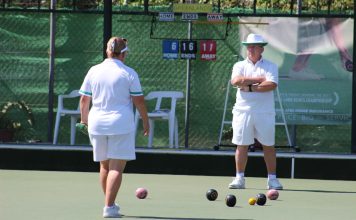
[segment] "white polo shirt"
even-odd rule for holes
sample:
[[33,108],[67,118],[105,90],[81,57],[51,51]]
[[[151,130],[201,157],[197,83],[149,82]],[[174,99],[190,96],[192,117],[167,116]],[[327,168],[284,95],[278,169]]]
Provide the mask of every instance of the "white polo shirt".
[[[274,95],[273,91],[263,92],[244,92],[238,89],[236,95],[236,102],[233,108],[233,112],[238,111],[247,111],[261,113],[275,113]],[[267,60],[262,58],[254,65],[248,58],[234,64],[232,72],[231,79],[238,75],[246,77],[265,77],[266,81],[270,81],[278,84],[278,69],[277,65]]]
[[134,119],[133,104],[130,96],[139,96],[143,95],[141,86],[138,75],[133,69],[125,65],[124,63],[117,59],[105,59],[103,62],[90,68],[78,93],[92,98],[92,106],[89,113],[88,120],[88,129],[91,134],[98,135],[106,135],[125,134],[135,130]]

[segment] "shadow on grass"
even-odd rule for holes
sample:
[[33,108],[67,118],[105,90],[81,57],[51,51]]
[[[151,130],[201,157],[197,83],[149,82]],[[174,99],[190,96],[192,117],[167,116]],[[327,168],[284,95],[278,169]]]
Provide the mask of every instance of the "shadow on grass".
[[[311,189],[285,189],[281,190],[277,190],[281,192],[286,191],[294,192],[292,191],[299,192],[304,192],[321,193],[332,193],[349,194],[356,194],[356,191],[339,191],[327,190]],[[268,190],[259,188],[248,188],[250,189],[257,190],[261,190],[261,192],[264,192],[265,190],[266,194]]]
[[322,193],[332,193],[349,194],[356,194],[356,191],[335,191],[323,190],[305,189],[283,189],[283,191],[288,191],[305,192]]
[[[173,217],[165,217],[147,216],[132,216],[122,215],[122,217],[127,218],[147,219],[161,219],[178,220],[224,220],[229,220],[228,218],[191,218]],[[231,220],[233,219],[236,220],[254,220],[252,219],[240,219],[232,218]]]

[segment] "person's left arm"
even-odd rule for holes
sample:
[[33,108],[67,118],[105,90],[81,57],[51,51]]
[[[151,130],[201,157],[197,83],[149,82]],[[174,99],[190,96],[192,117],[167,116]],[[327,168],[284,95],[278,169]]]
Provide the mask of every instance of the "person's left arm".
[[254,92],[266,92],[271,91],[277,88],[277,84],[275,82],[269,81],[265,81],[259,84],[255,84],[251,85],[251,91]]
[[145,102],[143,94],[142,96],[131,96],[134,104],[137,109],[138,110],[143,122],[143,132],[144,136],[148,136],[149,132],[149,122],[146,105]]
[[131,77],[132,82],[130,88],[130,93],[132,101],[139,113],[142,119],[143,125],[143,132],[144,136],[148,136],[149,132],[149,121],[147,111],[147,109],[141,85],[138,75],[133,69],[132,71],[132,79]]
[[268,92],[276,89],[278,85],[278,66],[274,64],[271,63],[268,69],[265,74],[265,80],[259,83],[257,83],[242,87],[243,91],[248,92]]

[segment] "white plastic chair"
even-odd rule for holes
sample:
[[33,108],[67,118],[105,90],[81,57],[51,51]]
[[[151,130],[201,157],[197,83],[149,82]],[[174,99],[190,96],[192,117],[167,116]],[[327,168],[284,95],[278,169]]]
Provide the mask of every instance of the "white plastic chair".
[[66,116],[67,115],[71,117],[71,122],[70,126],[71,131],[70,138],[70,145],[74,145],[75,141],[76,129],[75,125],[76,125],[77,120],[80,116],[79,99],[78,101],[78,105],[77,109],[69,109],[65,108],[64,103],[64,99],[69,99],[76,98],[80,97],[79,90],[73,90],[73,91],[66,95],[59,95],[58,98],[58,106],[57,110],[55,126],[53,144],[57,144],[60,124],[60,120],[62,116]]
[[[178,142],[178,121],[175,113],[176,111],[176,105],[177,99],[183,98],[184,96],[183,92],[179,91],[153,91],[148,94],[145,98],[145,100],[150,100],[157,99],[156,103],[155,108],[152,112],[148,112],[150,128],[148,143],[147,147],[152,147],[153,140],[154,134],[154,120],[168,120],[169,126],[169,147],[172,148],[174,147],[177,148],[179,147]],[[171,104],[170,109],[161,109],[162,99],[171,99]],[[136,130],[137,131],[139,119],[141,119],[140,113],[136,110],[135,118],[135,122]]]

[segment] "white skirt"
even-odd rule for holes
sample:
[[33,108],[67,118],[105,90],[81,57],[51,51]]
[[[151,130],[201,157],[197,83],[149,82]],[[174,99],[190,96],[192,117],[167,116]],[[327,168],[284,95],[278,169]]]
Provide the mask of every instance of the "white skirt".
[[93,147],[93,160],[99,162],[97,161],[102,161],[110,159],[131,160],[136,160],[135,147],[135,131],[129,133],[125,134],[111,135],[95,135],[89,134],[90,141]]

